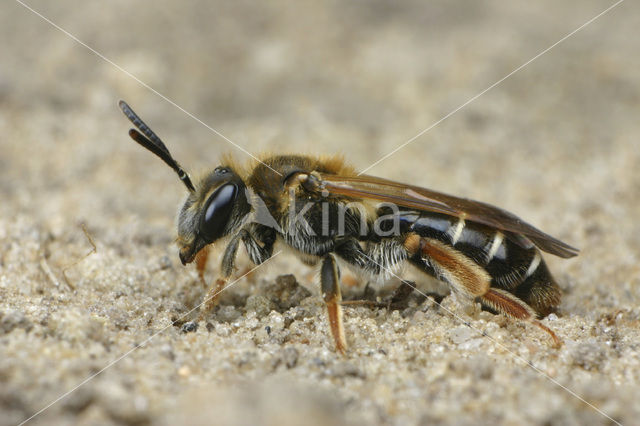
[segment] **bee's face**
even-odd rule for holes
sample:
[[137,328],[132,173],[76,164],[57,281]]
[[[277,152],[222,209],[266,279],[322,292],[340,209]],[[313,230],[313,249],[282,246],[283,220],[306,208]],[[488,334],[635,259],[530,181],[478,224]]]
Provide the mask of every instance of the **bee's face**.
[[203,179],[189,195],[178,214],[178,237],[179,255],[183,264],[190,263],[201,249],[219,239],[228,235],[241,224],[245,216],[249,213],[251,208],[246,197],[244,184],[238,175],[229,168],[220,166]]

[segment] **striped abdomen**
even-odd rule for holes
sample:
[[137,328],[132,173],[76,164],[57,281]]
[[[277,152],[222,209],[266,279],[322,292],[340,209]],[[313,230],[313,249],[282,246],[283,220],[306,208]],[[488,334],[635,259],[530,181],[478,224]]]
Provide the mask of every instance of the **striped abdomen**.
[[468,264],[470,272],[460,277],[459,281],[474,279],[474,270],[479,280],[488,276],[490,287],[504,290],[514,295],[527,304],[540,316],[548,315],[560,302],[560,290],[551,275],[538,249],[533,246],[525,247],[514,236],[481,224],[465,221],[459,218],[433,213],[403,212],[400,217],[402,233],[420,236],[424,244],[433,246],[432,251],[427,248],[408,259],[415,265],[432,275],[449,282],[458,290],[461,284],[473,287],[474,283],[455,283],[456,276],[448,273],[447,266],[433,256],[449,256],[452,264]]

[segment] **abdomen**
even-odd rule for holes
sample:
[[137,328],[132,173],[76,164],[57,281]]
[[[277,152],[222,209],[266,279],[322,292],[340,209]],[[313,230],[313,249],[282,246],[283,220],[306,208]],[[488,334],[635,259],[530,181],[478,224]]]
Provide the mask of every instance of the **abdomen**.
[[[401,217],[401,230],[409,235],[419,235],[424,244],[437,243],[440,254],[448,253],[453,261],[476,266],[470,270],[482,271],[477,276],[490,278],[490,287],[504,290],[514,295],[532,308],[540,316],[544,316],[553,311],[560,301],[560,290],[550,273],[538,249],[533,246],[525,247],[512,240],[508,234],[481,224],[470,222],[454,217],[433,213],[414,213],[402,212]],[[441,264],[429,258],[429,250],[425,249],[419,254],[415,254],[408,259],[425,272],[447,281],[447,274],[443,273]]]

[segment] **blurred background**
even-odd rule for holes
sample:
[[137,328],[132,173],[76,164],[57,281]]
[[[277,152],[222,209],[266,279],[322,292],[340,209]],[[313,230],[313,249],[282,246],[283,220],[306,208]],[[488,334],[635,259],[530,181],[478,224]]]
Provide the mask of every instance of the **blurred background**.
[[[165,255],[170,261],[173,281],[184,275],[171,242],[175,235],[173,217],[185,190],[171,170],[128,138],[129,123],[116,106],[124,98],[156,132],[186,169],[197,175],[215,166],[221,154],[230,152],[240,161],[251,158],[164,99],[168,99],[250,152],[341,154],[361,171],[435,123],[609,7],[614,2],[597,0],[559,2],[375,1],[176,2],[161,0],[92,2],[28,0],[27,5],[96,51],[96,55],[16,1],[8,0],[0,6],[0,195],[0,231],[3,277],[0,293],[5,312],[29,312],[35,296],[47,299],[53,313],[73,305],[81,322],[83,298],[47,298],[50,288],[40,264],[44,255],[55,274],[90,248],[78,224],[85,223],[98,244],[100,256],[68,273],[92,291],[107,291],[106,276],[120,284]],[[625,1],[366,172],[488,202],[513,211],[531,223],[583,250],[579,261],[548,260],[566,293],[562,313],[586,317],[622,309],[637,313],[640,240],[636,218],[640,217],[640,72],[640,17],[635,3]],[[57,393],[53,378],[47,391],[27,391],[31,370],[5,345],[6,369],[25,372],[18,378],[8,373],[0,377],[21,396],[1,405],[19,420]],[[369,420],[389,422],[426,419],[423,394],[409,409],[389,395],[364,396],[365,385],[349,394],[358,410],[373,406]],[[522,401],[505,406],[516,423],[550,421],[536,412],[519,415]],[[599,422],[605,418],[571,401],[574,417]],[[168,311],[179,296],[170,292],[152,296]],[[285,272],[290,261],[295,271],[306,270],[287,257],[270,276]],[[60,373],[70,385],[83,377],[88,370]],[[630,416],[628,404],[608,402],[620,417]],[[91,275],[102,267],[101,284],[91,288]],[[583,386],[600,381],[601,376],[588,376]],[[34,314],[34,324],[51,313]],[[627,378],[639,379],[637,365]],[[101,354],[97,360],[110,360],[114,354]],[[469,422],[478,412],[470,407]],[[396,414],[405,407],[405,418]]]
[[[29,5],[110,60],[250,152],[341,153],[361,171],[613,4],[605,1],[552,3],[452,2],[299,2],[293,7],[287,2],[193,2],[115,1],[104,4],[33,1]],[[523,212],[545,200],[560,212],[567,197],[584,197],[584,175],[599,167],[610,173],[630,167],[628,155],[616,157],[612,150],[634,149],[638,126],[638,61],[635,28],[639,18],[623,4],[533,62],[368,172],[489,201]],[[6,2],[0,20],[3,37],[0,97],[2,110],[3,196],[12,199],[29,189],[39,191],[63,187],[82,202],[63,204],[87,215],[110,208],[110,216],[145,211],[162,219],[174,210],[176,193],[181,190],[173,174],[126,138],[127,125],[115,104],[122,97],[156,130],[189,170],[210,170],[222,152],[230,152],[243,161],[247,156],[113,65],[106,62],[16,2]],[[537,198],[542,182],[563,196]],[[139,186],[168,189],[146,200]],[[531,214],[552,218],[554,226],[559,219],[539,208]],[[94,193],[91,202],[79,195],[80,191]],[[552,173],[549,183],[539,177]],[[552,231],[562,233],[563,222]],[[514,194],[523,199],[510,204]]]

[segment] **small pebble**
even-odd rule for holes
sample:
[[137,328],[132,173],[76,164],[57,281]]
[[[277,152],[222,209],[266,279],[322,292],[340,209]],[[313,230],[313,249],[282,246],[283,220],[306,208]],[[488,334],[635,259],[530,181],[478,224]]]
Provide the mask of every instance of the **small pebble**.
[[307,289],[299,285],[294,275],[289,274],[277,276],[275,283],[267,285],[262,292],[263,296],[278,306],[281,311],[288,309],[295,306],[299,305],[300,301],[310,296],[311,294]]
[[299,356],[298,350],[294,347],[291,346],[286,348],[282,351],[281,356],[287,368],[291,369],[296,366]]
[[158,264],[160,270],[165,270],[170,268],[171,266],[171,261],[169,257],[165,255],[160,258]]
[[216,312],[216,317],[218,321],[225,322],[229,323],[234,321],[239,318],[242,314],[234,306],[229,305],[225,306],[221,306],[217,313]]
[[254,312],[258,318],[261,318],[268,315],[272,310],[276,309],[275,304],[265,297],[260,295],[252,295],[247,298],[245,306],[246,313]]
[[186,333],[194,332],[198,329],[198,325],[196,322],[190,321],[185,323],[184,323],[181,328],[181,332]]
[[603,348],[600,344],[596,343],[584,342],[586,343],[579,343],[570,348],[570,353],[573,365],[580,367],[588,371],[596,371],[600,369],[607,357],[605,348]]
[[0,332],[9,333],[16,328],[20,328],[29,331],[33,326],[32,322],[25,316],[23,312],[15,310],[9,310],[4,312],[0,312]]
[[457,344],[460,344],[474,337],[476,337],[480,334],[474,330],[465,325],[466,326],[461,326],[454,329],[450,332],[450,337],[453,342]]
[[351,377],[355,377],[363,379],[367,376],[354,364],[350,362],[346,361],[342,361],[335,364],[331,369],[331,375],[335,377],[344,377],[348,376]]

